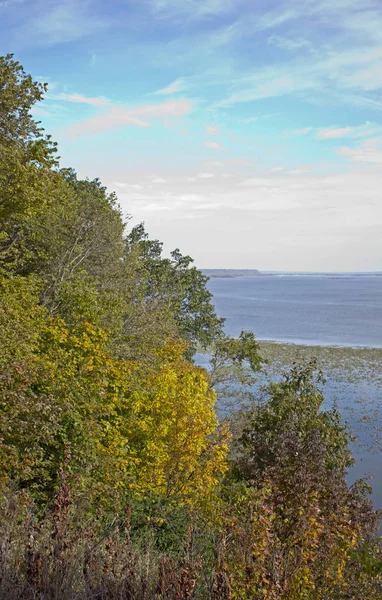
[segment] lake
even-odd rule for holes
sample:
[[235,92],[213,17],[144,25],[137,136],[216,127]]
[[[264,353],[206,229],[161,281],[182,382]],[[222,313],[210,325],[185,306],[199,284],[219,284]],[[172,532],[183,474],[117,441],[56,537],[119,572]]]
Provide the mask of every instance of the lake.
[[290,275],[263,275],[255,277],[211,278],[207,286],[212,293],[218,315],[226,318],[226,330],[228,334],[236,336],[243,329],[254,331],[258,340],[266,340],[317,345],[366,346],[382,348],[382,275]]
[[330,274],[269,274],[252,277],[213,277],[208,283],[218,315],[226,319],[225,329],[228,334],[236,336],[244,329],[253,331],[258,339],[279,343],[262,346],[270,353],[270,361],[278,364],[279,373],[297,358],[301,360],[316,356],[327,380],[323,388],[326,409],[335,404],[357,438],[350,446],[357,464],[351,469],[348,478],[349,484],[358,478],[372,476],[373,493],[372,498],[375,508],[382,509],[382,275]]

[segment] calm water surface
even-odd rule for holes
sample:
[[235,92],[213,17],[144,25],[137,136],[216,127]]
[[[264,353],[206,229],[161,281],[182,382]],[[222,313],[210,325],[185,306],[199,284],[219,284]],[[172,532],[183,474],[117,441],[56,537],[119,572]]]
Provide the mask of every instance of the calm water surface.
[[[343,346],[363,346],[382,348],[382,275],[290,275],[264,275],[256,277],[212,278],[208,283],[218,315],[226,318],[225,329],[228,334],[236,336],[244,329],[253,331],[257,339],[310,345]],[[373,477],[373,503],[376,508],[382,509],[382,447],[373,437],[377,428],[382,428],[382,389],[378,375],[369,381],[349,382],[330,374],[324,388],[327,409],[331,407],[334,402],[358,439],[351,447],[357,463],[349,474],[349,482],[369,475]],[[364,422],[364,403],[376,409],[376,415],[371,425]]]
[[239,277],[235,278],[212,278],[207,285],[212,293],[218,315],[226,318],[226,332],[232,335],[238,335],[242,329],[254,331],[259,340],[281,341],[305,344],[319,345],[368,346],[382,348],[382,276],[329,276],[321,275],[307,276],[286,275],[280,276]]

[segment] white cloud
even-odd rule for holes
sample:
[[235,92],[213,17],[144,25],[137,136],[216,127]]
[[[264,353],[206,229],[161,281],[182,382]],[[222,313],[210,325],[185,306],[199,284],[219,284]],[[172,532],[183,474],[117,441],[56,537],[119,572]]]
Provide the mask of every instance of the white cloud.
[[212,161],[206,161],[206,163],[205,164],[211,167],[219,168],[224,167],[226,163],[223,161],[216,161],[210,160]]
[[193,18],[195,18],[223,14],[229,12],[235,7],[235,3],[238,0],[151,0],[151,6],[155,13],[166,16],[180,16],[186,14]]
[[279,26],[286,22],[293,20],[299,17],[299,11],[297,7],[290,8],[280,11],[279,9],[275,11],[271,11],[260,16],[256,15],[256,20],[253,24],[254,29],[258,31],[262,31],[274,28]]
[[110,26],[106,17],[97,15],[91,2],[80,0],[63,0],[59,2],[48,0],[33,2],[33,8],[27,19],[13,31],[16,43],[20,45],[29,45],[50,46],[74,41],[93,34]]
[[185,90],[187,87],[183,78],[179,78],[166,87],[154,92],[154,94],[161,95],[168,95],[180,92]]
[[219,127],[217,126],[206,126],[206,132],[210,135],[218,135],[219,131]]
[[[365,40],[362,44],[349,46],[343,44],[337,48],[335,44],[327,44],[320,49],[320,53],[314,54],[301,53],[291,61],[280,60],[239,75],[232,81],[232,93],[222,100],[218,106],[228,107],[238,103],[244,103],[271,97],[279,97],[294,94],[302,95],[315,101],[319,98],[334,101],[340,104],[347,102],[354,104],[369,104],[381,109],[382,105],[378,98],[369,93],[382,90],[382,71],[380,67],[382,56],[382,35],[378,44],[371,45]],[[382,21],[382,14],[378,20]]]
[[239,103],[244,103],[267,98],[288,95],[296,92],[309,90],[315,88],[315,82],[310,78],[301,75],[292,73],[285,75],[285,65],[279,73],[275,68],[267,68],[253,77],[254,81],[252,85],[245,85],[242,90],[234,93],[232,95],[220,102],[220,106],[227,107]]
[[220,143],[213,141],[205,141],[204,144],[204,146],[211,149],[220,151],[224,150],[224,148]]
[[301,38],[295,39],[291,39],[278,35],[272,35],[267,39],[267,43],[277,47],[284,50],[288,50],[292,51],[302,49],[300,48],[311,46],[310,42],[306,40]]
[[378,133],[382,130],[381,126],[374,127],[370,122],[366,122],[365,124],[357,126],[333,127],[318,130],[317,134],[317,138],[322,139],[334,139],[344,137],[349,137],[357,138],[369,136],[375,134],[373,133]]
[[157,177],[155,177],[151,179],[152,183],[160,184],[164,184],[167,183],[167,180],[163,178]]
[[255,177],[241,181],[239,185],[243,186],[258,187],[271,187],[275,186],[274,179],[270,177],[257,176],[259,177]]
[[345,126],[347,127],[337,128],[333,127],[325,129],[322,129],[317,132],[317,139],[333,139],[343,137],[348,135],[354,131],[355,127]]
[[265,119],[274,117],[279,115],[279,113],[271,113],[269,114],[263,114],[245,119],[242,122],[246,124],[256,121],[260,119]]
[[75,93],[71,94],[63,93],[57,94],[51,94],[46,98],[47,100],[51,99],[67,101],[77,103],[82,103],[91,105],[99,107],[104,106],[110,105],[110,101],[103,97],[87,97],[81,94]]
[[[184,193],[185,180],[179,177],[168,194],[156,189],[144,190],[129,189],[119,194],[119,200],[134,216],[134,222],[145,221],[151,236],[162,239],[167,249],[176,247],[182,239],[181,249],[194,257],[199,267],[254,268],[280,270],[368,270],[377,269],[382,250],[382,206],[380,200],[382,173],[379,165],[360,164],[334,175],[318,175],[307,173],[304,177],[287,173],[261,174],[246,180],[244,185],[238,185],[238,174],[229,179],[214,178],[208,186],[200,179],[193,181],[192,193]],[[166,212],[166,219],[158,219],[159,211]],[[357,252],[354,252],[354,239],[357,239]]]
[[336,153],[347,158],[351,161],[356,163],[375,164],[379,165],[382,164],[382,138],[373,138],[363,142],[361,145],[355,148],[343,147],[336,150]]
[[117,188],[120,189],[131,188],[137,190],[141,190],[145,188],[140,184],[135,184],[124,182],[115,181],[112,185]]
[[215,177],[215,174],[211,173],[200,173],[199,175],[198,173],[198,178],[203,179],[211,179]]
[[100,113],[73,125],[67,128],[67,133],[73,137],[83,134],[90,134],[117,127],[126,126],[131,126],[145,128],[153,126],[147,119],[166,118],[176,118],[187,114],[191,112],[193,107],[191,102],[187,100],[171,100],[160,104],[144,105],[138,107],[132,108],[120,105],[111,106],[107,111]]
[[292,131],[292,134],[297,135],[305,135],[312,131],[313,128],[311,127],[304,127],[306,128],[299,129]]
[[285,170],[285,167],[281,166],[279,167],[274,167],[270,169],[270,172],[280,172]]
[[308,172],[306,169],[294,169],[286,171],[289,175],[299,175],[304,174]]

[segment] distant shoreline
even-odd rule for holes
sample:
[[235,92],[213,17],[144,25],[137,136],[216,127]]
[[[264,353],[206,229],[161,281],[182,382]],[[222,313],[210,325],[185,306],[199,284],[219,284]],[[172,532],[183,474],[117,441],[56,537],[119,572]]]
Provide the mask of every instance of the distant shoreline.
[[348,278],[346,277],[382,277],[382,271],[368,271],[362,272],[358,271],[350,272],[327,272],[289,271],[261,271],[257,269],[201,269],[202,273],[210,278],[226,278],[249,277],[313,277]]
[[243,276],[248,277],[261,276],[262,274],[259,270],[255,269],[202,269],[203,274],[211,278],[234,278]]

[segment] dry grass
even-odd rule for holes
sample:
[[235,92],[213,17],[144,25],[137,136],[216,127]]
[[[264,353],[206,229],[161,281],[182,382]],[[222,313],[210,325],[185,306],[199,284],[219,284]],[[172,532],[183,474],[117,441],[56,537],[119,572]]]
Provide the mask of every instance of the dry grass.
[[101,531],[98,520],[82,518],[72,510],[69,487],[64,480],[55,500],[54,509],[42,518],[36,519],[33,505],[25,494],[7,491],[3,496],[0,511],[0,600],[185,600],[192,597],[208,600],[229,600],[231,596],[226,576],[206,567],[202,560],[194,557],[191,528],[184,541],[183,550],[177,557],[157,551],[153,538],[148,535],[139,547],[130,540],[130,509],[126,510],[125,519],[117,518]]

